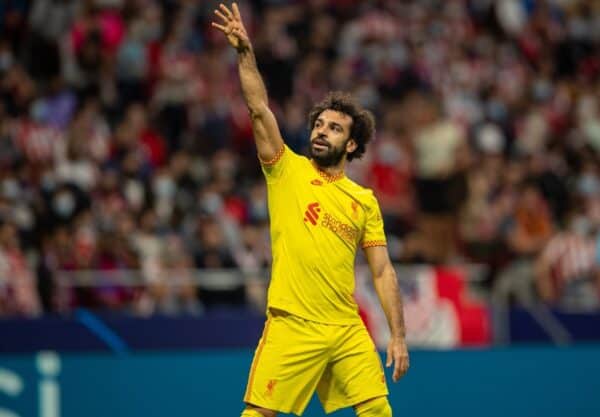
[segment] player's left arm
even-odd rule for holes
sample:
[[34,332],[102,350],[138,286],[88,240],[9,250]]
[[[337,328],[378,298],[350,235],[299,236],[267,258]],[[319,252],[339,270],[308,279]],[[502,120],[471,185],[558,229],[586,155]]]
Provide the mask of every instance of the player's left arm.
[[394,364],[393,378],[394,382],[398,381],[401,376],[405,374],[409,366],[409,358],[405,338],[405,326],[404,322],[402,298],[395,270],[390,260],[386,246],[373,246],[364,248],[365,253],[374,281],[374,285],[389,325],[391,332],[391,338],[387,350],[386,368]]

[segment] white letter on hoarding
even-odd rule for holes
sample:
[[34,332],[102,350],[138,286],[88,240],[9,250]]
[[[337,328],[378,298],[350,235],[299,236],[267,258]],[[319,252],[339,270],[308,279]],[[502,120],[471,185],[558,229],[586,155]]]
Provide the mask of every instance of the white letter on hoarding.
[[54,352],[40,352],[37,356],[37,367],[40,374],[45,378],[39,382],[39,405],[40,417],[60,417],[60,390],[59,385],[55,379],[50,379],[56,377],[60,372],[61,365],[59,356]]

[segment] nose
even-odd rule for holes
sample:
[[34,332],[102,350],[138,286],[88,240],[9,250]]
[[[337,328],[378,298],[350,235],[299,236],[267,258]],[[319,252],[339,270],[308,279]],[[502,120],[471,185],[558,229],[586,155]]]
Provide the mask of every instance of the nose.
[[327,127],[323,125],[322,125],[316,128],[316,133],[319,135],[323,135],[324,137],[327,129]]

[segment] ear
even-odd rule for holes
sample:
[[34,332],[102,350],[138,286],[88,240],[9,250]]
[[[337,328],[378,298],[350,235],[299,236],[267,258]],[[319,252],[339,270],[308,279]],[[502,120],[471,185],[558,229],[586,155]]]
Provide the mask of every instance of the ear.
[[356,150],[358,146],[355,140],[351,138],[346,142],[346,152],[350,154]]

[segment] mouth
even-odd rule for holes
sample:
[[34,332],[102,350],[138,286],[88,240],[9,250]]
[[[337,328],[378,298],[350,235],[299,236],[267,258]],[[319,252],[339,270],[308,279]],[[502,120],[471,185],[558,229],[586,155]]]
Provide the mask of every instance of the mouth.
[[322,139],[316,139],[312,141],[312,145],[313,149],[318,150],[328,150],[330,146],[328,142],[326,140]]

